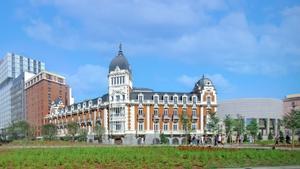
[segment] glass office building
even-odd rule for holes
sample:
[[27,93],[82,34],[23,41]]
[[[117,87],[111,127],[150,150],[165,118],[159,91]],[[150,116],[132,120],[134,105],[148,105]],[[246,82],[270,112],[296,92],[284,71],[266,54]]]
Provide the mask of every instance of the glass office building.
[[7,53],[0,61],[0,130],[8,127],[10,123],[14,120],[21,120],[25,117],[24,112],[25,114],[24,107],[24,82],[25,78],[30,77],[30,75],[23,72],[26,72],[36,74],[44,70],[45,70],[45,63],[19,55],[12,53]]

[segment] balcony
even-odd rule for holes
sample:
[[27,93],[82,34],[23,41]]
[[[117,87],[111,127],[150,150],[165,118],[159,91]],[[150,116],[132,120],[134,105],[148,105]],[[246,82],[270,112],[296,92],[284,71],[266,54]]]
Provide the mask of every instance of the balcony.
[[174,114],[172,118],[173,122],[178,122],[179,121],[179,117],[176,113],[175,116]]
[[163,119],[166,123],[167,122],[171,119],[170,118],[166,113],[164,116],[163,114]]
[[160,119],[161,118],[157,115],[153,115],[153,121],[154,123],[158,123]]
[[195,122],[199,119],[196,115],[192,115],[192,118],[191,118],[193,122]]
[[143,122],[145,118],[144,115],[144,113],[138,115],[138,120],[139,122]]

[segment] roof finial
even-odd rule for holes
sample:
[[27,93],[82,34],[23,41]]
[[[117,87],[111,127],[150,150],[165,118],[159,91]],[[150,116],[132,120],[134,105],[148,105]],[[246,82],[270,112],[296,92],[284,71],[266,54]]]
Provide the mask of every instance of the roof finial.
[[122,51],[122,43],[120,43],[119,46],[119,51]]
[[203,73],[202,79],[204,79],[205,78]]

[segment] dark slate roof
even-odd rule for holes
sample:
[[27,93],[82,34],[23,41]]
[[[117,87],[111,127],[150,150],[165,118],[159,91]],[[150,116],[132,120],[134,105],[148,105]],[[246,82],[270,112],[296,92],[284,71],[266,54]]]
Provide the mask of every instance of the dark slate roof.
[[155,92],[151,89],[147,88],[143,88],[133,87],[132,92]]
[[203,75],[201,79],[196,82],[194,87],[193,91],[196,92],[200,89],[203,89],[204,86],[213,86],[213,85],[212,81],[208,78],[207,78]]
[[122,70],[129,70],[127,71],[131,72],[131,69],[128,61],[123,54],[121,46],[121,45],[120,43],[120,48],[118,54],[111,62],[109,66],[109,72],[114,71],[117,66]]

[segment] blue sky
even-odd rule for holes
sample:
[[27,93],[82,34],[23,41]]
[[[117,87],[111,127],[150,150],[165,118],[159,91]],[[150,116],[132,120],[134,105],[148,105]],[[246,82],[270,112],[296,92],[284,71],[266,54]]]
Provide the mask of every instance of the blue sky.
[[295,0],[267,1],[256,0],[246,1],[232,0],[228,1],[218,0],[150,0],[75,0],[14,0],[0,4],[0,55],[4,56],[6,52],[12,52],[44,61],[48,70],[65,76],[73,90],[76,101],[100,96],[107,92],[107,69],[110,62],[117,52],[119,43],[122,42],[125,55],[129,61],[133,70],[134,86],[151,88],[157,91],[191,91],[195,82],[204,74],[213,80],[218,92],[220,100],[255,97],[282,98],[289,93],[300,93],[300,1]]

